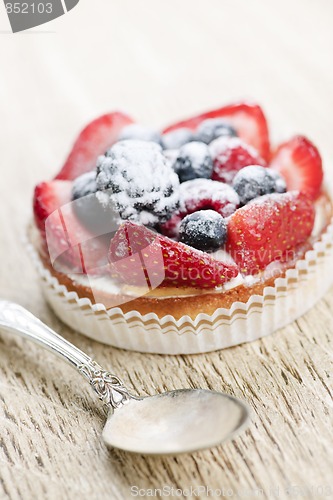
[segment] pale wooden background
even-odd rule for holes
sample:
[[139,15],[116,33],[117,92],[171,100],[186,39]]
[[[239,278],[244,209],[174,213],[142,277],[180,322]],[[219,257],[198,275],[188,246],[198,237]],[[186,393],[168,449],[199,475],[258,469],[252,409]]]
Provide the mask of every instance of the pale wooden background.
[[130,485],[156,489],[167,485],[182,488],[199,485],[229,490],[229,496],[244,493],[250,498],[296,498],[293,486],[305,498],[322,498],[320,487],[333,496],[332,416],[332,366],[333,292],[296,323],[262,341],[207,355],[167,357],[130,353],[102,346],[80,336],[62,325],[44,303],[35,274],[20,240],[21,233],[30,213],[31,192],[35,183],[54,174],[65,157],[71,141],[84,123],[100,113],[120,107],[148,124],[158,125],[246,96],[262,102],[274,127],[273,134],[277,141],[296,131],[310,136],[321,148],[328,171],[332,167],[333,51],[332,0],[279,0],[139,1],[82,0],[71,13],[33,32],[11,35],[3,10],[0,21],[1,75],[0,79],[1,161],[0,196],[1,264],[0,295],[20,302],[69,339],[121,375],[130,386],[146,394],[181,387],[207,387],[245,398],[253,408],[251,428],[234,441],[214,450],[176,458],[148,458],[107,451],[100,438],[104,415],[97,401],[77,374],[47,353],[8,334],[0,335],[0,498],[39,498],[130,499]]

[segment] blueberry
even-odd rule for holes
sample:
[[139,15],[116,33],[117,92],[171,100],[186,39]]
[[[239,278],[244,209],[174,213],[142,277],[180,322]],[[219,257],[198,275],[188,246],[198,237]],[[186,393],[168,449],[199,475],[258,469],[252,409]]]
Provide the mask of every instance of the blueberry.
[[274,180],[275,180],[275,192],[280,193],[285,193],[287,189],[287,187],[285,179],[276,171],[272,169],[266,169]]
[[132,124],[127,126],[122,129],[118,138],[119,141],[124,140],[132,139],[136,140],[156,142],[156,143],[161,144],[162,139],[161,134],[157,131],[148,127],[143,126],[138,124]]
[[86,173],[74,180],[72,191],[73,209],[79,219],[93,234],[98,235],[106,234],[113,231],[118,217],[118,212],[110,207],[104,207],[100,202],[98,198],[98,190],[96,182],[96,170]]
[[286,184],[283,178],[276,172],[270,169],[255,165],[251,165],[243,168],[236,175],[233,182],[233,187],[238,194],[242,205],[249,203],[252,200],[260,196],[277,192],[282,193],[286,191]]
[[97,189],[96,180],[96,172],[94,169],[93,171],[86,173],[75,179],[73,183],[72,194],[72,199],[75,200],[91,194],[96,193]]
[[187,143],[194,140],[194,134],[190,129],[186,128],[180,128],[175,130],[174,130],[167,133],[163,134],[162,139],[162,144],[163,148],[167,150],[172,149],[178,149]]
[[235,137],[238,135],[235,129],[229,124],[224,120],[220,118],[213,118],[202,121],[198,127],[195,135],[197,140],[208,144],[219,137]]
[[183,182],[197,178],[210,178],[213,170],[213,162],[207,145],[201,142],[195,141],[186,144],[180,148],[179,152],[173,167],[175,171],[178,175],[181,183]]
[[217,212],[213,210],[201,210],[186,216],[182,221],[180,225],[179,232],[180,241],[199,250],[210,252],[217,250],[225,243],[227,235],[227,225],[225,219]]

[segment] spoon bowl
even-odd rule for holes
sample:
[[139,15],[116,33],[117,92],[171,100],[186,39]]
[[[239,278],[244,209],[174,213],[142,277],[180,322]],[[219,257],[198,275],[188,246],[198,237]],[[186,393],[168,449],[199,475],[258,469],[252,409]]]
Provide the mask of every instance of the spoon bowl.
[[215,446],[232,437],[248,423],[249,413],[247,407],[239,400],[222,393],[200,389],[183,389],[143,398],[132,399],[115,411],[110,413],[103,432],[103,440],[109,446],[132,452],[143,454],[158,455],[177,454],[197,451]]

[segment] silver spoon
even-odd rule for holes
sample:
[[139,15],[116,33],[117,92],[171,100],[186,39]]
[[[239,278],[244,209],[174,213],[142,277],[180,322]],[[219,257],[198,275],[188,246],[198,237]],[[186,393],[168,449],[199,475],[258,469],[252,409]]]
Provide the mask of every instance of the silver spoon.
[[97,395],[109,408],[108,418],[103,431],[103,439],[107,445],[131,452],[146,454],[175,454],[195,451],[215,446],[232,437],[247,425],[249,418],[248,406],[236,398],[222,393],[199,389],[189,389],[177,390],[148,397],[138,397],[131,394],[117,376],[104,370],[92,359],[52,330],[27,310],[17,304],[6,301],[0,301],[0,328],[13,331],[48,349],[75,367],[90,384]]

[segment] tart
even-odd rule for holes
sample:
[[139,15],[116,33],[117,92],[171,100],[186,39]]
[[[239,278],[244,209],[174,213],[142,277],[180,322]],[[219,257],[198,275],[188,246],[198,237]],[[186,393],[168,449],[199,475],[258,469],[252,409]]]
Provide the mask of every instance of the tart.
[[128,116],[118,112],[102,116],[88,125],[81,133],[59,174],[53,180],[43,182],[36,186],[34,197],[34,222],[29,229],[30,248],[40,273],[47,300],[62,320],[79,331],[100,341],[120,347],[149,352],[176,353],[202,352],[226,347],[261,337],[292,321],[315,303],[330,285],[332,203],[328,191],[324,189],[322,161],[317,147],[304,136],[293,137],[273,150],[270,145],[267,122],[261,108],[257,104],[237,103],[177,123],[160,132],[135,123]]

